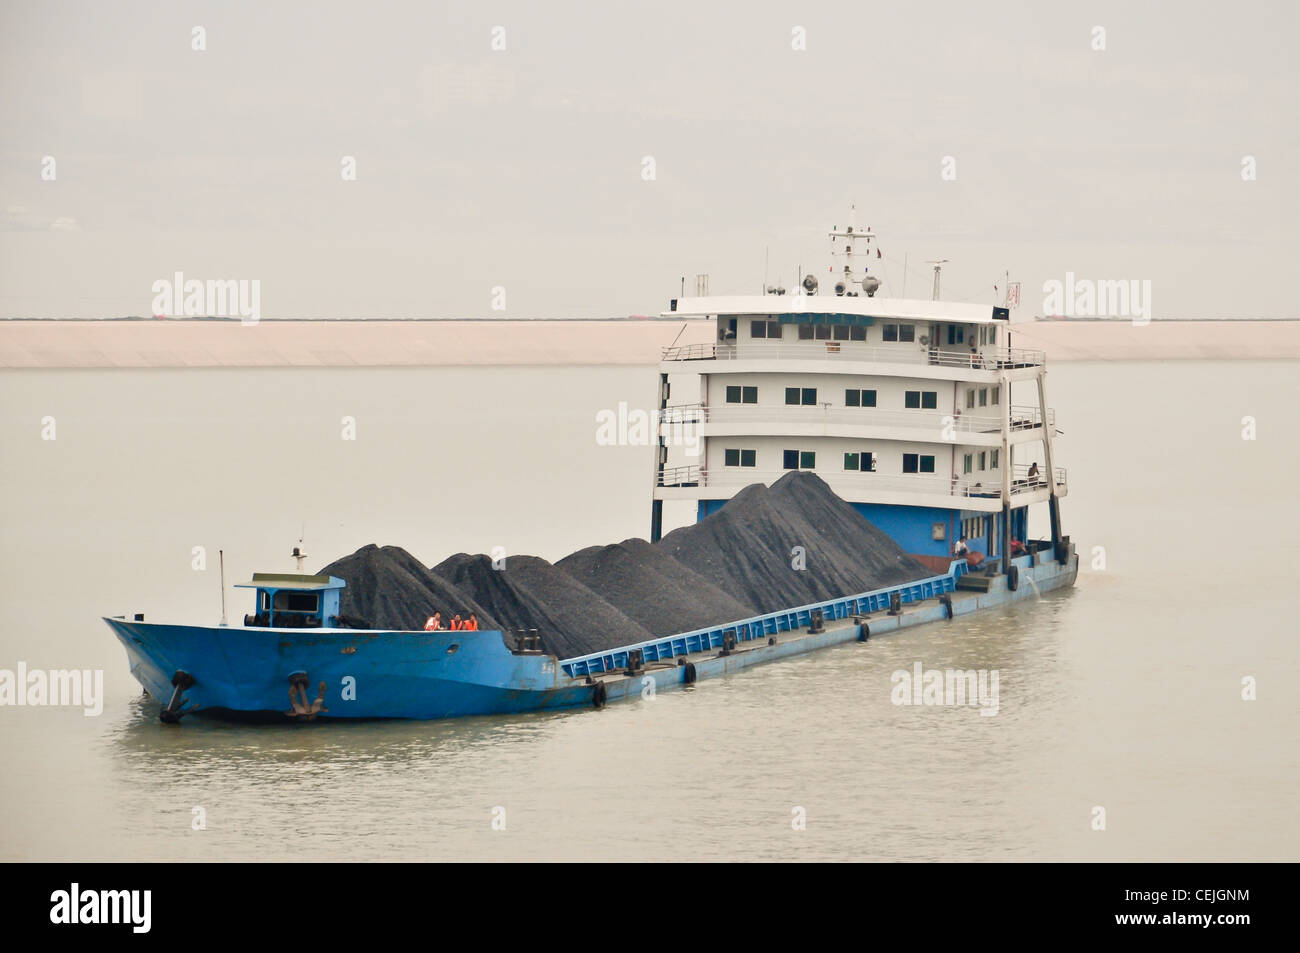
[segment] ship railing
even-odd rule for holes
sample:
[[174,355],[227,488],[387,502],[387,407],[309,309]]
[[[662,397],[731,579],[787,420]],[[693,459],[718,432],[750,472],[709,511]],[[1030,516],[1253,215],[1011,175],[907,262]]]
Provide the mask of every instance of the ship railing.
[[666,468],[659,472],[657,478],[657,487],[691,487],[704,485],[705,469],[701,466],[695,465]]
[[[1010,409],[1010,429],[1014,431],[1037,428],[1042,426],[1042,411],[1037,405],[1013,405]],[[1049,407],[1047,419],[1050,427],[1055,427],[1055,410]]]
[[[1032,475],[1030,471],[1033,464],[1015,464],[1012,471],[1012,495],[1049,488],[1046,474],[1041,469]],[[1066,467],[1056,467],[1054,471],[1055,475],[1055,483],[1058,488],[1064,488],[1068,487]]]
[[878,363],[909,364],[968,368],[974,370],[1000,370],[1041,366],[1045,364],[1045,351],[988,346],[978,349],[976,353],[935,347],[919,348],[905,344],[877,346],[848,341],[818,340],[793,345],[720,343],[683,345],[664,348],[661,359],[666,362],[705,360],[807,360],[824,359]]
[[[916,410],[892,411],[866,407],[829,408],[821,406],[762,407],[754,405],[707,406],[700,404],[666,406],[659,413],[660,424],[676,424],[773,422],[805,424],[846,424],[926,430],[942,435],[951,425],[956,431],[970,433],[996,433],[1000,431],[1001,418],[997,416],[978,415],[967,412],[941,413]],[[1020,408],[1012,407],[1012,429],[1023,429],[1039,426],[1041,417],[1036,408]]]
[[[874,471],[846,471],[842,474],[813,470],[839,495],[853,495],[872,490],[925,494],[963,498],[1001,499],[1001,479],[997,471],[988,471],[985,479],[975,480],[959,477],[924,474],[888,476]],[[702,465],[689,465],[663,469],[657,480],[657,487],[724,487],[745,486],[755,483],[771,484],[792,470],[770,471],[744,467],[708,468]],[[1028,468],[1017,465],[1017,470],[1023,469],[1023,477],[1012,480],[1011,495],[1032,492],[1046,486],[1046,480],[1028,479]],[[1064,486],[1064,468],[1058,468],[1058,485]]]
[[917,603],[955,590],[957,579],[969,571],[966,559],[951,561],[948,573],[854,595],[793,608],[563,660],[559,664],[571,678],[628,669],[629,653],[640,651],[643,663],[663,662],[685,655],[722,649],[730,637],[737,643],[762,639],[812,626],[814,612],[820,612],[825,622],[890,610],[892,597],[897,593],[901,604]]

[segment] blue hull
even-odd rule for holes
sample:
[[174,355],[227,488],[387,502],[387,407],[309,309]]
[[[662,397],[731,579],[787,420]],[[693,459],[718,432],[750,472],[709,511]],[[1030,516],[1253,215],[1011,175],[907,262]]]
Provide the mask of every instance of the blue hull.
[[[426,719],[588,707],[682,685],[866,636],[861,618],[872,636],[991,608],[1074,583],[1078,556],[1071,551],[1063,564],[1051,558],[1017,557],[1020,587],[1010,591],[1003,576],[994,578],[988,592],[960,592],[956,583],[966,571],[965,562],[954,562],[948,573],[899,586],[566,660],[534,652],[512,652],[499,631],[404,631],[201,626],[105,619],[126,649],[132,673],[154,698],[166,701],[173,696],[173,676],[180,670],[196,679],[184,692],[183,712],[272,716],[283,720],[291,710],[290,683],[294,675],[305,676],[308,697],[315,699],[320,683],[325,684],[323,718],[381,718]],[[819,609],[828,629],[815,633],[805,630]],[[895,594],[904,610],[898,614],[886,614]]]
[[309,697],[315,698],[320,681],[326,684],[324,717],[429,719],[502,712],[518,712],[592,704],[592,687],[557,679],[555,659],[537,654],[514,655],[508,650],[499,631],[421,632],[333,629],[288,629],[233,626],[190,626],[107,618],[108,623],[126,649],[132,673],[152,696],[165,702],[173,693],[172,676],[182,670],[197,680],[185,693],[187,710],[283,715],[291,709],[290,677],[305,672]]

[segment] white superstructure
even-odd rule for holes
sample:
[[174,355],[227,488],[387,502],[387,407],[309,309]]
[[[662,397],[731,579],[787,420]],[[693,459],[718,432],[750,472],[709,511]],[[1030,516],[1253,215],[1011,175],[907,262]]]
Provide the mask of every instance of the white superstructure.
[[[879,282],[855,258],[874,249],[874,233],[832,230],[842,267],[833,266],[830,294],[809,276],[795,295],[705,296],[675,299],[667,315],[708,318],[716,327],[714,344],[666,348],[660,364],[660,444],[656,457],[652,537],[660,535],[663,500],[695,500],[702,519],[749,483],[772,483],[791,470],[811,470],[911,553],[934,558],[950,557],[959,538],[992,558],[1027,535],[1027,505],[1049,503],[1053,543],[1060,542],[1059,498],[1067,493],[1065,470],[1054,465],[1055,417],[1046,402],[1044,353],[1014,348],[1006,307],[875,297]],[[698,426],[702,449],[698,458],[686,459],[667,437],[683,425]],[[699,375],[699,403],[675,404],[669,399],[672,376]]]

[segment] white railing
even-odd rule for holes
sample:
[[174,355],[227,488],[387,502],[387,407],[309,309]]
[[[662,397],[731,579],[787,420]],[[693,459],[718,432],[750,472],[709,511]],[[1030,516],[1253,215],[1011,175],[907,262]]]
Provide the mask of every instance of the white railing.
[[[808,471],[817,473],[837,494],[857,494],[871,490],[893,491],[965,498],[1001,498],[1001,479],[995,471],[990,471],[987,481],[976,481],[943,475],[920,474],[882,475],[876,472],[845,472]],[[770,484],[791,471],[770,471],[744,467],[708,468],[698,465],[666,468],[656,481],[659,487],[736,487],[760,482]],[[1028,477],[1029,466],[1015,465],[1011,491],[1011,497],[1044,489],[1047,484],[1045,479]],[[1065,468],[1057,468],[1057,487],[1066,487]]]
[[[1039,469],[1037,464],[1015,464],[1012,470],[1012,493],[1027,492],[1048,488],[1047,474]],[[1058,466],[1055,470],[1055,483],[1058,488],[1064,488],[1068,486],[1066,468]]]
[[[861,408],[824,407],[819,405],[774,407],[751,404],[727,404],[720,406],[707,406],[698,403],[665,407],[659,411],[659,422],[663,424],[741,423],[855,424],[864,426],[895,427],[940,432],[946,429],[950,417],[956,431],[968,433],[996,433],[1000,431],[1002,417],[972,414],[968,411],[949,414],[913,410],[893,411],[869,407]],[[1041,427],[1041,411],[1035,406],[1013,406],[1010,410],[1010,429],[1014,431]],[[1054,411],[1049,409],[1049,420],[1054,427]]]
[[922,349],[904,344],[888,346],[872,346],[855,342],[818,340],[792,345],[736,344],[732,343],[686,345],[664,348],[662,361],[727,360],[808,360],[821,359],[970,368],[976,370],[992,370],[1039,366],[1045,363],[1044,351],[987,346],[975,352],[936,348]]

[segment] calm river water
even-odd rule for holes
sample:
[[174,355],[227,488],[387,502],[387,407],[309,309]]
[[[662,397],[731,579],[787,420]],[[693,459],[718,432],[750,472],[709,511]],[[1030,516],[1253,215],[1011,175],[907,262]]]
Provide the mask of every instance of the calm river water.
[[[1009,610],[838,648],[606,710],[440,722],[239,726],[189,719],[179,728],[160,725],[100,615],[144,611],[149,619],[218,620],[217,549],[225,549],[227,581],[293,565],[286,555],[304,531],[312,570],[368,542],[400,544],[431,565],[459,550],[534,553],[554,560],[582,546],[647,534],[651,450],[596,445],[596,409],[652,406],[656,380],[653,367],[342,370],[11,371],[0,374],[0,668],[103,669],[103,714],[56,708],[0,707],[0,858],[49,860],[818,859],[1300,859],[1297,801],[1297,659],[1290,543],[1297,531],[1296,363],[1058,364],[1047,377],[1071,484],[1062,516],[1083,557],[1078,587]],[[927,668],[998,669],[1001,711],[892,705],[891,674],[920,662]],[[231,618],[246,612],[246,590],[232,590]],[[355,419],[356,440],[342,440],[343,417]],[[1257,700],[1242,700],[1244,678],[1254,678]],[[1242,439],[1245,416],[1255,418],[1256,440]],[[193,568],[197,546],[206,547],[206,570]],[[1105,830],[1093,830],[1096,807],[1105,808]]]

